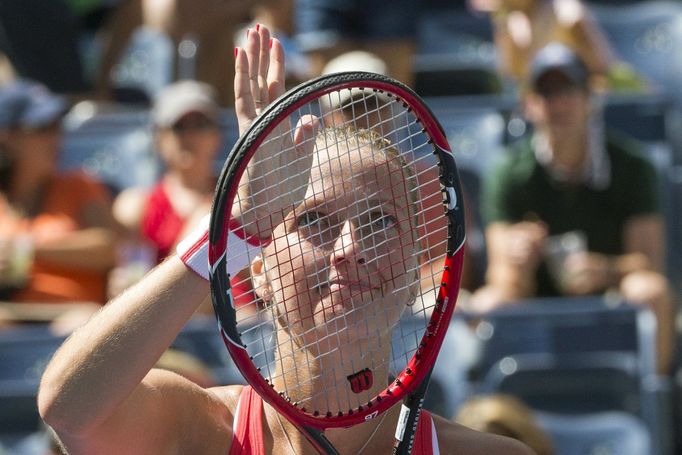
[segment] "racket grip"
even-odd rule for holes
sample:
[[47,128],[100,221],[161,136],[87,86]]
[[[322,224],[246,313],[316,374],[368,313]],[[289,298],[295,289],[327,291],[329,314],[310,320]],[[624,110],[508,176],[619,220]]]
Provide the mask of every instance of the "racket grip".
[[194,230],[177,245],[176,252],[178,256],[187,267],[199,276],[208,281],[209,279],[209,269],[208,248],[209,244],[208,235],[208,229],[210,221],[210,213],[203,217]]

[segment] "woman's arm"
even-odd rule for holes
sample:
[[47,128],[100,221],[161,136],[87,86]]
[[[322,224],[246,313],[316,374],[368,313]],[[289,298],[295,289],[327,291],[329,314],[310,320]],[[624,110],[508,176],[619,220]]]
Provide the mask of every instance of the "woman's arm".
[[[142,453],[170,453],[191,433],[193,425],[207,425],[206,420],[227,418],[228,410],[210,393],[177,376],[150,370],[208,293],[208,283],[187,268],[178,257],[172,257],[151,272],[139,283],[111,302],[83,327],[74,333],[57,352],[49,364],[42,378],[38,399],[40,414],[73,453],[121,453],[121,448],[132,448],[136,441]],[[220,425],[225,431],[229,446],[229,428],[223,420]],[[183,417],[183,410],[192,409],[192,415]]]
[[122,229],[115,221],[110,208],[105,201],[93,201],[83,207],[81,215],[81,229],[54,236],[48,234],[44,236],[40,235],[36,237],[35,253],[36,257],[47,262],[70,268],[82,270],[107,271],[114,267],[116,262],[115,244]]
[[547,234],[547,228],[542,224],[537,222],[526,221],[517,223],[494,222],[486,228],[486,242],[488,246],[488,266],[486,274],[486,284],[496,289],[505,300],[514,300],[534,296],[536,289],[535,273],[542,259],[544,244]]

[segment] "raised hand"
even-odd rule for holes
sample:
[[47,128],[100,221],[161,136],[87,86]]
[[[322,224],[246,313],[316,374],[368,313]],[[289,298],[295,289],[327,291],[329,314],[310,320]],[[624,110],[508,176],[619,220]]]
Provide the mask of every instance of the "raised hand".
[[[308,180],[313,153],[316,133],[320,123],[318,118],[311,115],[303,115],[294,127],[287,121],[282,121],[259,147],[242,178],[232,214],[241,224],[248,234],[267,240],[276,225],[280,223],[291,207],[302,200]],[[285,92],[285,60],[282,45],[276,38],[272,38],[267,27],[260,25],[253,29],[248,29],[245,49],[235,48],[236,68],[234,85],[235,95],[235,107],[240,131],[243,135],[259,114],[275,99]]]

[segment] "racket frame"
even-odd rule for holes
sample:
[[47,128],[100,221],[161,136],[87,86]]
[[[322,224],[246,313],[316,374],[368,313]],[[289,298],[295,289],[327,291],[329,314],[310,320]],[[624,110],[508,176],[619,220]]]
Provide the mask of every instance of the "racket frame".
[[[381,75],[361,72],[347,72],[322,76],[297,86],[274,101],[256,118],[245,134],[241,135],[230,152],[219,178],[214,197],[209,230],[209,262],[211,295],[222,338],[237,367],[247,381],[262,398],[301,429],[321,437],[316,446],[327,453],[335,453],[322,434],[323,429],[337,427],[348,427],[372,419],[391,408],[403,397],[408,397],[429,377],[444,338],[457,298],[462,269],[465,235],[463,202],[454,158],[450,150],[444,130],[418,95],[405,85]],[[230,277],[225,273],[228,229],[252,244],[258,244],[258,239],[250,238],[229,218],[237,187],[249,161],[262,143],[280,122],[288,121],[289,115],[306,104],[332,92],[360,88],[389,94],[398,98],[410,109],[432,141],[440,163],[440,177],[448,226],[447,248],[441,283],[433,313],[418,348],[404,369],[377,397],[351,414],[347,412],[342,415],[314,415],[306,413],[281,397],[259,372],[242,342],[237,327],[237,316],[230,285]]]

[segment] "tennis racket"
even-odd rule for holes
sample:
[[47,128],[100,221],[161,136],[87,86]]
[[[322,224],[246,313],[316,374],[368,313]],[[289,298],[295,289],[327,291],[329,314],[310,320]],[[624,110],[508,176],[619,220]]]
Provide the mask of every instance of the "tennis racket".
[[[456,164],[441,126],[419,96],[400,82],[372,73],[352,72],[323,76],[293,88],[265,108],[235,144],[224,165],[215,193],[209,231],[210,282],[212,298],[222,337],[237,368],[257,393],[306,436],[321,453],[338,453],[324,436],[324,429],[351,426],[372,420],[403,400],[393,453],[410,454],[428,380],[450,321],[459,290],[465,236],[463,207]],[[237,260],[250,263],[250,273],[228,274],[227,264]],[[235,234],[251,245],[247,250],[231,240]]]

